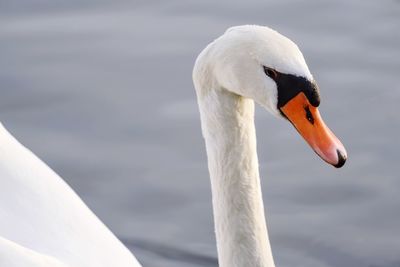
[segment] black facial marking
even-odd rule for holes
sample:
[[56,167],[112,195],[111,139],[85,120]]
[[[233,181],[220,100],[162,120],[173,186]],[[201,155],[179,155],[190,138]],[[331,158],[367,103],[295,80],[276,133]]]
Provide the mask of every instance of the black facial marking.
[[[269,76],[276,82],[278,91],[278,110],[282,107],[294,97],[301,92],[303,92],[312,106],[318,107],[320,103],[319,89],[316,83],[309,80],[303,77],[297,76],[292,74],[288,74],[282,73],[270,68],[263,66],[265,74]],[[268,74],[274,72],[274,76],[272,77]]]
[[314,124],[314,118],[309,108],[309,106],[307,106],[303,109],[305,109],[306,115],[307,120],[312,124]]

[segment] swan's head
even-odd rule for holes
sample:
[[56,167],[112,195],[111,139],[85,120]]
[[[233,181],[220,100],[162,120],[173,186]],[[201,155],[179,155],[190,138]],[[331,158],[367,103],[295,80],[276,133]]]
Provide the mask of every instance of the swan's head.
[[202,58],[207,58],[207,66],[194,70],[194,76],[210,76],[214,77],[209,82],[211,87],[218,87],[236,94],[252,99],[275,115],[289,120],[311,147],[323,160],[336,167],[343,167],[347,157],[345,148],[324,123],[318,110],[320,102],[319,89],[309,70],[302,54],[296,44],[286,37],[267,27],[246,25],[230,28],[220,37],[208,46],[199,57],[196,65],[201,65]]

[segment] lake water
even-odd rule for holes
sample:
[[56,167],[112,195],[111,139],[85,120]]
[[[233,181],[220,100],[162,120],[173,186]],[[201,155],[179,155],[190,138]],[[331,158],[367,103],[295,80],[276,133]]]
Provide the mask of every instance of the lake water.
[[13,134],[61,175],[96,213],[127,245],[146,267],[173,267],[216,266],[216,250],[213,229],[210,188],[204,147],[191,75],[194,60],[203,47],[230,26],[244,24],[268,25],[291,38],[300,46],[311,70],[320,86],[322,96],[321,111],[327,123],[341,139],[347,148],[349,159],[344,168],[337,170],[324,163],[312,152],[289,124],[258,108],[256,119],[263,192],[271,241],[277,267],[400,267],[400,196],[399,153],[400,121],[398,115],[400,97],[400,0],[367,1],[361,0],[316,1],[185,1],[181,0],[159,1],[93,1],[0,1],[0,119]]

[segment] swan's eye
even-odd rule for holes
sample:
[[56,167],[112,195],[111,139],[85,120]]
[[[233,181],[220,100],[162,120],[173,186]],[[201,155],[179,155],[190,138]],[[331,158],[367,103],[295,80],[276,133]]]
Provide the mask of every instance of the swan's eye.
[[263,66],[265,74],[274,80],[276,79],[278,74],[277,73],[276,71],[270,68]]
[[314,119],[312,114],[309,108],[309,106],[305,106],[307,107],[304,107],[306,113],[306,117],[308,121],[312,124],[314,124]]

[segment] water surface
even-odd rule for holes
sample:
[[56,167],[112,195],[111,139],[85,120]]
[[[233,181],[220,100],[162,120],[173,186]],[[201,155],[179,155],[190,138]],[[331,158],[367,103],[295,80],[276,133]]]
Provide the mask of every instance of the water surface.
[[321,112],[330,126],[342,140],[348,151],[349,159],[344,169],[336,170],[325,164],[310,150],[287,122],[275,118],[258,108],[256,120],[263,191],[274,256],[278,267],[397,267],[400,263],[400,207],[399,146],[400,126],[398,115],[400,58],[400,1],[390,1],[316,1],[167,1],[44,1],[0,1],[0,119],[9,130],[60,174],[96,213],[133,251],[144,266],[162,267],[216,266],[216,253],[211,210],[211,200],[205,153],[191,75],[192,66],[197,55],[205,45],[233,25],[248,24],[269,25],[294,40],[301,48],[322,92]]

